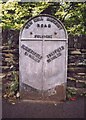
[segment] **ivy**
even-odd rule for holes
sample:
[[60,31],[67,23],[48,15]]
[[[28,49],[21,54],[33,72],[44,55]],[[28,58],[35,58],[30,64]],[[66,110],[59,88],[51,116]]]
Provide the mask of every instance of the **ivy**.
[[38,15],[42,13],[45,14],[47,13],[52,15],[56,17],[62,21],[66,28],[69,34],[78,35],[82,34],[86,34],[86,13],[85,15],[86,8],[86,4],[83,2],[66,2],[62,3],[54,2],[20,2],[16,1],[14,2],[10,2],[2,3],[2,22],[0,23],[0,27],[1,25],[3,29],[20,29],[27,20],[31,17]]

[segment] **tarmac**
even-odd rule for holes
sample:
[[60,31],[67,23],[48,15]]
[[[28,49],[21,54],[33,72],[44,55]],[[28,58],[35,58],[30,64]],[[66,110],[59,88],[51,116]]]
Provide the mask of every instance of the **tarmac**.
[[22,100],[15,103],[17,104],[12,104],[9,102],[3,99],[2,104],[2,118],[86,118],[86,98],[82,97],[78,98],[76,99],[78,100],[73,101],[57,102],[48,102],[29,100],[31,101],[27,100]]
[[48,102],[44,101],[28,100],[21,100],[17,102],[15,103],[17,104],[12,104],[7,101],[3,99],[2,102],[2,118],[25,118],[23,119],[28,118],[86,118],[85,114],[86,112],[86,97],[80,97],[75,100],[73,101],[67,101],[69,100],[62,102]]
[[2,116],[2,101],[1,92],[0,94],[0,120],[1,120]]

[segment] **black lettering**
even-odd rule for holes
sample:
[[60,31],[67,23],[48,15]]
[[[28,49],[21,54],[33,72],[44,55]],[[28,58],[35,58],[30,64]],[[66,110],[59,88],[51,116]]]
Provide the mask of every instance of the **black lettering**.
[[36,38],[36,35],[33,37]]
[[49,58],[47,61],[48,63],[52,61],[50,60]]
[[44,28],[51,28],[51,24],[37,24],[38,29],[39,27]]
[[62,55],[61,53],[58,53],[57,56],[58,57]]
[[61,50],[64,50],[64,46],[61,46]]
[[[34,51],[23,44],[21,47],[22,48],[25,50],[28,51],[23,54],[30,56],[29,57],[36,61],[36,62],[40,62],[40,61],[42,58],[42,56],[35,52]],[[29,52],[31,54],[27,55],[29,54],[27,52]]]
[[59,24],[60,23],[52,18],[47,18],[47,21],[49,21],[53,23],[60,29],[62,29],[62,26]]
[[48,63],[52,61],[62,55],[60,54],[62,53],[57,53],[59,54],[55,55],[51,58],[47,60]]
[[42,17],[38,17],[38,18],[33,19],[34,22],[43,21],[43,18]]
[[34,38],[52,38],[52,35],[35,35]]
[[49,58],[49,54],[48,53],[47,58]]
[[27,23],[25,27],[27,29],[34,23],[31,21]]
[[48,24],[48,28],[51,28],[51,24]]
[[41,60],[37,60],[38,64],[40,61]]
[[61,46],[59,49],[58,47],[58,52],[62,51],[61,50]]
[[44,27],[46,28],[47,26],[45,23]]
[[50,59],[53,60],[58,57],[54,56]]
[[23,54],[28,55],[28,53],[26,52]]
[[24,45],[22,45],[21,48],[24,48]]
[[48,60],[46,61],[49,62],[50,62],[55,59],[62,55],[61,52],[63,49],[64,51],[64,46],[63,46],[59,47],[59,48],[54,50],[54,51],[47,55]]
[[50,35],[50,38],[52,38],[52,35]]
[[35,61],[38,62],[38,61],[34,56],[30,54],[29,57]]
[[37,27],[40,27],[40,24],[37,24]]
[[43,24],[41,24],[41,28],[43,28]]
[[49,57],[53,56],[51,55],[53,54],[49,54]]

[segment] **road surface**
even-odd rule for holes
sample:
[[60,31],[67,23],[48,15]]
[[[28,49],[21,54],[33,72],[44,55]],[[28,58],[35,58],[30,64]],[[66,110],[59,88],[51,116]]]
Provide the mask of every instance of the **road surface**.
[[72,101],[68,101],[56,103],[50,103],[46,102],[44,103],[40,101],[39,102],[33,101],[23,101],[17,102],[17,103],[13,105],[5,100],[3,100],[2,105],[2,112],[3,118],[85,118],[85,110],[86,112],[85,106],[86,108],[85,104],[86,98],[82,97],[78,98],[76,99],[78,100]]

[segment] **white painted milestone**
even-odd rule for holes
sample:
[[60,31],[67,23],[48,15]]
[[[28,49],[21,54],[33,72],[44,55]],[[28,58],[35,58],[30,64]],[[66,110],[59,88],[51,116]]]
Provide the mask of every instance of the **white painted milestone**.
[[59,85],[63,84],[67,82],[67,46],[68,42],[67,33],[64,26],[63,25],[60,21],[53,17],[49,15],[40,15],[30,19],[23,27],[20,33],[19,46],[19,62],[20,80],[20,85],[25,84],[39,90],[46,90],[51,89]]

